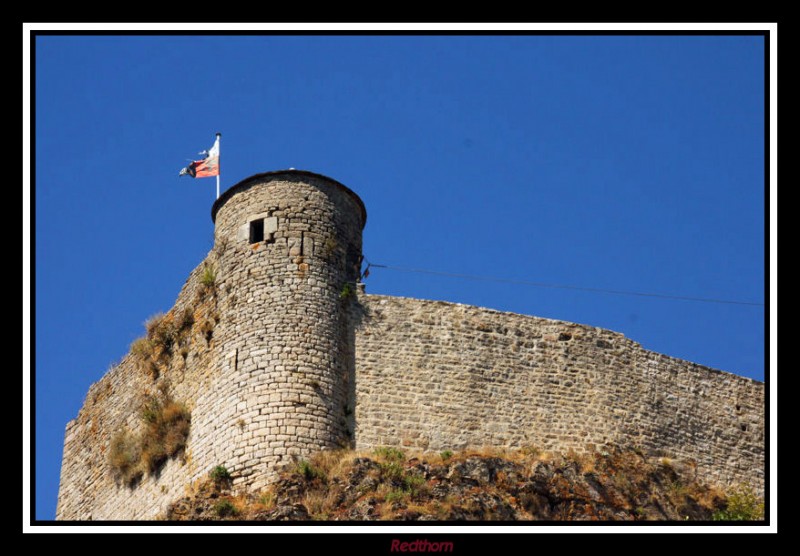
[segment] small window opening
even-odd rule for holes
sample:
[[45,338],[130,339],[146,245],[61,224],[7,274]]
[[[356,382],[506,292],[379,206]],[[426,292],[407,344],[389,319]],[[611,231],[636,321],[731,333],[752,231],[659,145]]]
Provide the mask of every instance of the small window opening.
[[249,241],[251,244],[260,242],[264,240],[264,219],[259,219],[250,222],[250,237]]

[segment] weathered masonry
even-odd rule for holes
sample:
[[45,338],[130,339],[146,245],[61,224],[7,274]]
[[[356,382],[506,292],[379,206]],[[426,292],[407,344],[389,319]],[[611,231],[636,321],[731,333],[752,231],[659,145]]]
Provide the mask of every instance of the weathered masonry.
[[[747,483],[761,490],[764,479],[764,384],[648,351],[620,334],[598,328],[450,303],[368,295],[357,287],[366,210],[358,195],[335,180],[310,172],[291,170],[257,174],[228,189],[211,209],[216,226],[213,250],[188,278],[166,320],[190,314],[178,348],[160,354],[157,372],[146,372],[134,352],[91,387],[78,417],[66,426],[57,519],[150,519],[216,465],[227,466],[237,488],[261,488],[271,481],[278,466],[322,449],[345,445],[361,448],[385,445],[435,451],[470,447],[535,445],[548,450],[593,450],[612,442],[695,462],[700,479],[723,485]],[[143,426],[136,410],[147,396],[166,388],[191,411],[191,428],[184,456],[170,459],[132,486],[116,478],[108,460],[113,438],[122,429],[135,432]],[[214,276],[211,291],[206,275]]]

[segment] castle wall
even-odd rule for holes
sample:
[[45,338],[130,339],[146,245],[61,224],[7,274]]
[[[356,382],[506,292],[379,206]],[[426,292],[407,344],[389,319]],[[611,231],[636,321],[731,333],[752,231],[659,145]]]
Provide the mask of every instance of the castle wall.
[[764,383],[651,352],[620,334],[598,328],[456,304],[363,294],[360,299],[364,316],[356,337],[357,378],[356,441],[358,449],[386,445],[433,451],[485,446],[506,447],[534,446],[546,450],[599,450],[606,443],[641,447],[644,451],[696,462],[698,477],[716,484],[748,483],[760,490],[764,486]]
[[[764,383],[650,352],[620,334],[598,328],[450,303],[361,294],[350,308],[355,334],[355,446],[361,450],[383,445],[431,451],[465,448],[534,446],[547,450],[601,450],[604,443],[637,446],[648,452],[696,462],[698,477],[722,485],[746,483],[762,490],[764,477]],[[269,452],[271,430],[277,439],[286,424],[273,425],[267,418],[287,413],[258,406],[282,398],[269,383],[257,384],[264,350],[247,348],[244,336],[238,365],[197,334],[186,365],[169,370],[174,396],[192,407],[192,429],[186,461],[169,460],[158,477],[146,477],[134,490],[116,483],[107,463],[107,448],[113,434],[124,425],[136,426],[135,410],[144,392],[153,391],[156,384],[128,356],[90,389],[80,414],[67,426],[57,519],[138,519],[154,517],[215,465],[223,464],[237,476],[237,485],[255,488],[268,482],[275,459]],[[175,307],[181,308],[194,299],[201,264],[186,284]],[[290,446],[292,455],[304,453],[301,446]]]
[[[764,488],[764,384],[648,351],[619,334],[593,327],[449,303],[359,294],[350,286],[358,276],[365,211],[356,196],[335,181],[308,172],[290,171],[255,175],[232,188],[215,204],[215,246],[205,261],[192,272],[167,318],[175,319],[188,308],[195,317],[182,349],[163,361],[156,377],[131,353],[92,386],[77,417],[66,426],[57,519],[153,519],[216,465],[224,465],[233,475],[235,488],[261,489],[273,478],[277,467],[325,448],[346,445],[364,449],[382,445],[433,451],[487,446],[510,447],[535,446],[545,450],[600,449],[606,443],[637,446],[648,452],[696,462],[699,478],[724,485],[741,482]],[[122,429],[135,433],[144,426],[137,414],[145,397],[168,385],[173,398],[186,404],[192,415],[187,451],[132,487],[116,478],[108,458],[112,440]],[[216,275],[211,291],[201,283],[207,267]],[[253,220],[264,237],[253,242]]]

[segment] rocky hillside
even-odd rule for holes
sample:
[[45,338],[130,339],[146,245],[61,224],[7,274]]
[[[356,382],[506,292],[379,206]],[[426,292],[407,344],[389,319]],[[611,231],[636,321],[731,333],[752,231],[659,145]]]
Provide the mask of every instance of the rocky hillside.
[[648,458],[640,452],[610,448],[590,455],[566,454],[550,455],[531,450],[466,452],[410,457],[395,448],[381,448],[367,454],[348,451],[324,452],[283,471],[280,480],[263,492],[236,494],[230,490],[232,479],[223,466],[216,468],[208,479],[195,485],[194,493],[173,503],[162,518],[168,520],[383,520],[406,521],[503,520],[670,520],[763,519],[763,504],[744,488],[729,495],[700,483],[691,464],[678,464],[666,458]]

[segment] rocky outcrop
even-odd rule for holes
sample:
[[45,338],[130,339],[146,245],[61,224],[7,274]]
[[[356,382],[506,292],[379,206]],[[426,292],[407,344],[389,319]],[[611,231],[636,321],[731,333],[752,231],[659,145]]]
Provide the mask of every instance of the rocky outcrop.
[[[727,498],[723,492],[701,483],[692,464],[675,462],[662,458],[649,458],[640,452],[610,448],[590,455],[567,454],[547,456],[521,451],[502,453],[470,453],[406,458],[402,452],[393,449],[367,455],[348,453],[319,457],[284,471],[279,481],[265,491],[236,495],[209,482],[199,485],[197,492],[174,503],[162,518],[167,520],[222,519],[277,521],[329,520],[334,521],[432,521],[499,520],[503,521],[666,520],[710,520],[727,506]],[[220,515],[229,504],[235,507],[231,514]]]

